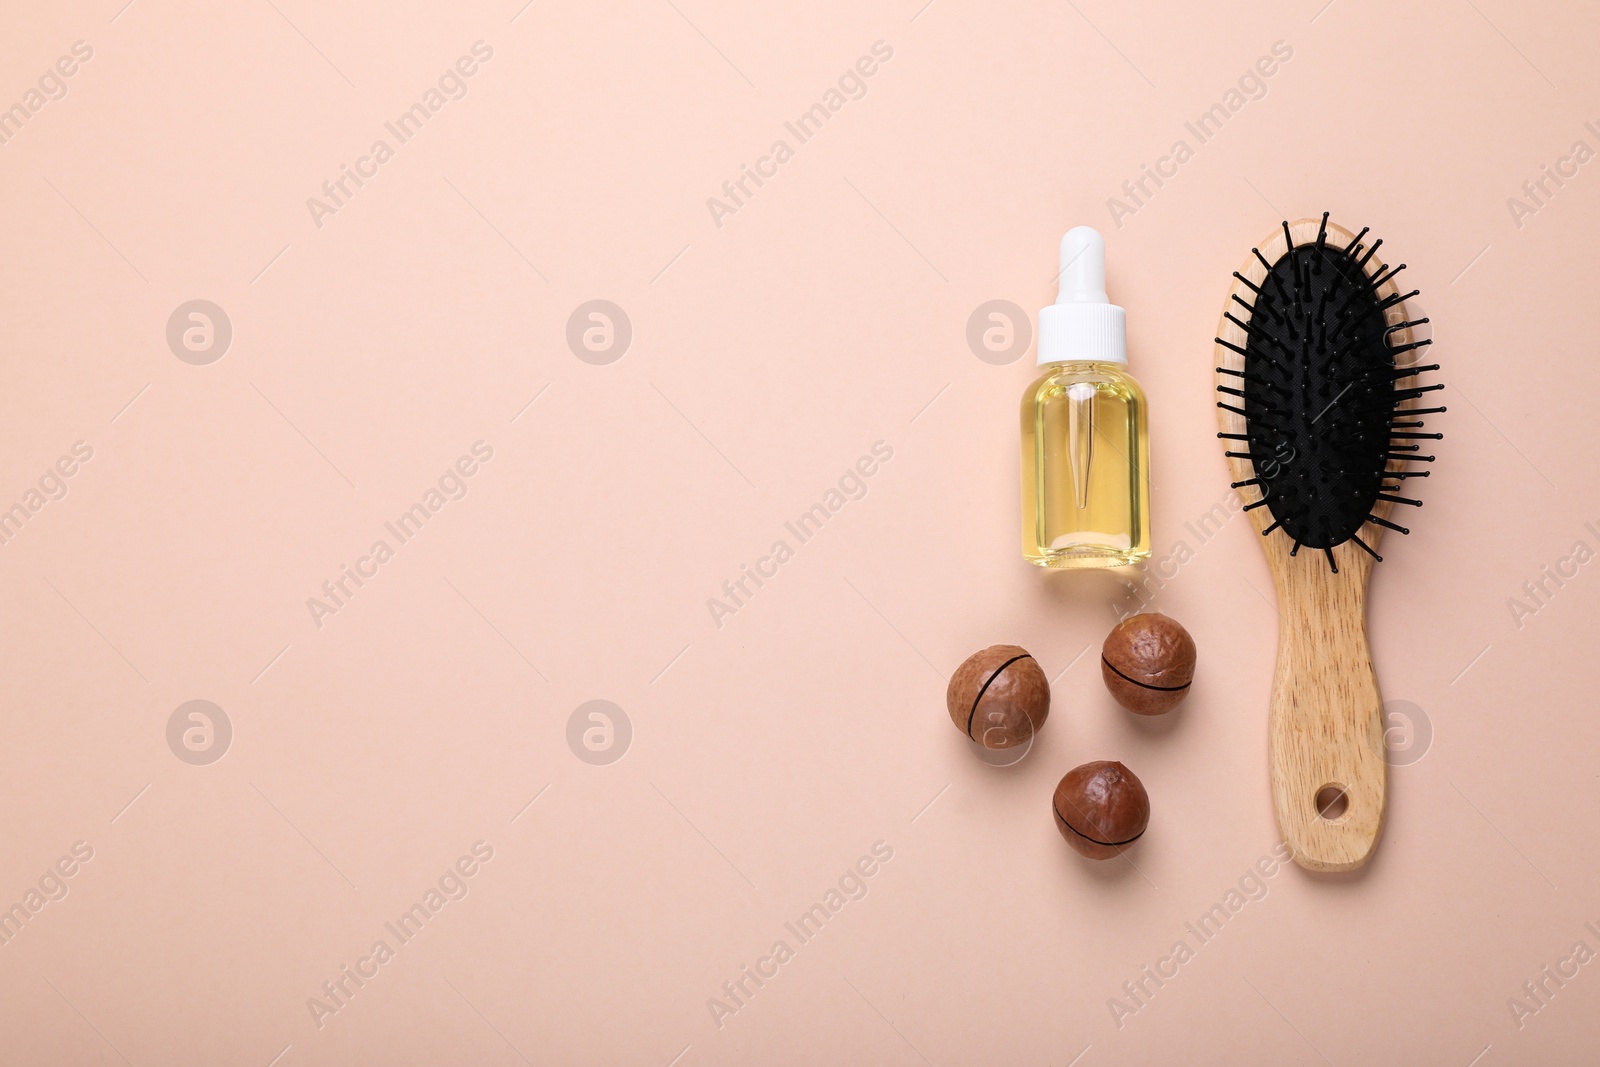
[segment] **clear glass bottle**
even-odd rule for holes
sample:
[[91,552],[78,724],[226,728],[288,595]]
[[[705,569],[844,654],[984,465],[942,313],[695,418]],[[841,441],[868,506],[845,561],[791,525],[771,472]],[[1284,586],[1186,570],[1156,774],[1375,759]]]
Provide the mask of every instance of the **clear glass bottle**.
[[1060,292],[1056,303],[1040,311],[1038,360],[1044,372],[1025,392],[1021,408],[1022,550],[1027,561],[1049,568],[1109,568],[1139,563],[1150,556],[1150,537],[1147,414],[1144,391],[1126,370],[1125,313],[1109,302],[1104,289],[1104,246],[1099,234],[1090,227],[1076,227],[1062,239]]

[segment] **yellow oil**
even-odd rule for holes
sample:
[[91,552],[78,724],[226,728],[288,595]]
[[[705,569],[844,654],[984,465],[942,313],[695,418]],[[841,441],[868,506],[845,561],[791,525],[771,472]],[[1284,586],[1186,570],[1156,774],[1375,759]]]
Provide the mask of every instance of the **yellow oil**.
[[1038,566],[1055,568],[1108,568],[1135,564],[1150,557],[1148,450],[1146,397],[1122,364],[1099,362],[1047,363],[1043,375],[1030,386],[1021,404],[1022,544],[1024,558]]

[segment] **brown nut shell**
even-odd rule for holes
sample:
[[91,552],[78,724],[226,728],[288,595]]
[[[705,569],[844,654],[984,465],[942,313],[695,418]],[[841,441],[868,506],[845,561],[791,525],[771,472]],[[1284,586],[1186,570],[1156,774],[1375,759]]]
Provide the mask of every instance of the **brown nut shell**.
[[1169,617],[1158,613],[1143,613],[1124,619],[1109,634],[1102,648],[1102,676],[1109,691],[1124,708],[1142,715],[1157,715],[1172,710],[1186,697],[1193,679],[1196,661],[1196,649],[1193,639],[1184,627]]
[[1045,722],[1049,711],[1050,687],[1042,669],[1026,650],[1014,645],[994,645],[974,654],[964,661],[952,676],[947,689],[947,709],[954,725],[971,739],[988,748],[1005,749],[1028,743]]
[[1150,812],[1148,794],[1139,779],[1120,762],[1096,761],[1074,768],[1058,782],[1052,801],[1054,821],[1063,838],[1077,851],[1088,858],[1102,860],[1119,854],[1135,843],[1147,828]]

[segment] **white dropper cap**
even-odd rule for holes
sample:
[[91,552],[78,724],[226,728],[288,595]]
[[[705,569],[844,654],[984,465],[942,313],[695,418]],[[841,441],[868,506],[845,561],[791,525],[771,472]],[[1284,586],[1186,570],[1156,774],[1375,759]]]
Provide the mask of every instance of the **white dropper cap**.
[[1109,302],[1105,287],[1105,254],[1102,236],[1092,227],[1079,226],[1068,231],[1061,240],[1058,296],[1055,303],[1042,309],[1039,315],[1038,363],[1097,361],[1126,364],[1126,330],[1124,309]]

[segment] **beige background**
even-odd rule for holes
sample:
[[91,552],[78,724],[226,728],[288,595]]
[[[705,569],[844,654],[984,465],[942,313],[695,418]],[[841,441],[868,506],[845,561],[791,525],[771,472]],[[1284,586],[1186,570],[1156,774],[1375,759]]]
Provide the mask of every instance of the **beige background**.
[[[8,6],[0,39],[0,106],[18,102],[81,40],[94,54],[0,149],[0,509],[19,503],[79,440],[94,453],[0,550],[5,744],[0,745],[0,904],[21,903],[77,841],[94,853],[0,950],[6,1064],[472,1064],[1565,1064],[1591,1062],[1600,1032],[1600,962],[1551,982],[1579,941],[1600,952],[1593,663],[1600,567],[1564,560],[1600,550],[1594,280],[1600,162],[1517,219],[1507,200],[1600,132],[1599,18],[1568,5],[1479,0],[1192,5],[914,1],[757,6],[694,0],[319,4],[297,0],[100,0]],[[1386,537],[1370,600],[1374,657],[1397,724],[1389,829],[1373,864],[1358,876],[1250,875],[1274,844],[1263,731],[1276,623],[1261,549],[1237,516],[1206,537],[1191,528],[1229,493],[1212,407],[1211,336],[1230,272],[1279,219],[1324,211],[1385,238],[1434,321],[1450,414],[1411,538]],[[1047,303],[1061,231],[1099,225],[1152,409],[1157,607],[1186,623],[1201,649],[1194,694],[1168,722],[1135,723],[1103,691],[1093,651],[1131,597],[1115,581],[1043,575],[1017,557],[1015,408],[1033,362],[986,363],[967,346],[967,318],[983,302]],[[944,680],[966,654],[996,641],[1025,644],[1056,680],[1053,717],[1026,761],[1003,770],[979,763],[944,716]],[[1046,808],[1059,775],[1090,758],[1121,758],[1149,785],[1155,819],[1132,859],[1091,866],[1065,848]],[[894,53],[825,127],[719,228],[706,204],[880,40]],[[306,606],[480,440],[494,457],[320,629]],[[319,228],[307,205],[480,40],[494,53],[424,127]],[[451,901],[319,1027],[308,1004],[480,840],[494,851]],[[719,628],[707,605],[880,440],[893,458]],[[199,367],[176,358],[164,335],[174,308],[198,298],[221,306],[234,332],[223,358]],[[599,298],[625,309],[633,341],[609,366],[580,361],[564,339],[574,308]],[[223,759],[191,766],[167,746],[167,721],[190,699],[220,705],[234,732]],[[568,748],[568,716],[594,698],[623,708],[633,735],[621,760],[595,767]],[[893,855],[806,945],[785,930],[881,840]],[[1225,97],[1278,41],[1293,53],[1205,145],[1184,127]],[[719,1027],[706,1003],[782,938],[795,955]],[[1184,138],[1194,155],[1119,227],[1106,202]],[[1198,948],[1135,1014],[1117,1018],[1109,1002],[1185,939]],[[1242,885],[1254,896],[1203,946],[1186,927]],[[1570,575],[1540,607],[1522,589],[1549,565]],[[1556,991],[1535,1014],[1525,981]]]

